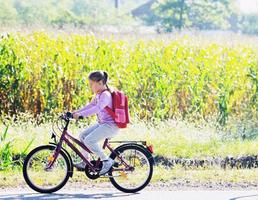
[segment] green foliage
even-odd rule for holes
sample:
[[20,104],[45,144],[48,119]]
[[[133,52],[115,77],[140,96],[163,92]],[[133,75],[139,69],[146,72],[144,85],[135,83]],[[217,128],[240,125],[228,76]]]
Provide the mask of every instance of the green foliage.
[[165,30],[169,32],[173,30],[173,28],[180,29],[180,30],[187,25],[188,21],[187,12],[188,14],[188,6],[186,1],[184,0],[170,0],[168,1],[161,1],[155,5],[154,6],[154,11],[161,21],[162,26],[166,29]]
[[243,33],[250,34],[254,34],[258,35],[258,14],[245,14],[247,15],[243,15],[240,22],[239,27],[240,25],[240,29]]
[[0,1],[0,22],[4,25],[12,24],[16,22],[17,18],[17,12],[13,5],[12,0],[3,0],[5,1]]
[[0,161],[0,169],[3,169],[9,166],[12,162],[12,150],[11,152],[12,144],[13,140],[8,140],[7,137],[8,126],[7,126],[2,134],[0,138],[0,156],[1,154]]
[[61,28],[65,25],[70,25],[76,27],[80,27],[84,25],[97,25],[130,24],[134,23],[134,21],[125,7],[128,5],[127,3],[119,9],[119,13],[115,8],[112,0],[99,1],[97,0],[47,0],[42,1],[28,0],[22,1],[18,0],[0,0],[0,24],[5,26],[18,25],[28,26],[35,25],[56,26]]
[[163,1],[158,1],[158,3],[154,4],[153,9],[160,21],[162,26],[165,30],[169,32],[175,29],[189,28],[208,29],[224,29],[229,27],[228,19],[231,13],[231,6],[230,1],[226,0],[214,0],[210,1],[204,0],[195,1],[183,0],[167,0]]
[[225,30],[225,29],[229,28],[229,23],[228,19],[232,13],[232,3],[230,3],[234,1],[228,0],[208,0],[210,1],[204,0],[194,1],[190,4],[189,15],[189,19],[191,22],[191,27],[195,27],[202,30],[207,29],[221,29]]
[[2,38],[0,42],[0,61],[1,85],[0,89],[1,111],[5,113],[15,114],[21,111],[27,111],[35,114],[46,113],[56,113],[76,109],[83,106],[91,99],[92,95],[87,82],[88,73],[92,70],[100,69],[107,70],[111,78],[110,84],[125,91],[129,98],[132,118],[137,118],[149,120],[156,119],[180,118],[196,120],[208,120],[215,117],[221,125],[225,125],[229,117],[244,117],[246,112],[255,116],[257,89],[257,51],[253,48],[244,45],[232,46],[213,43],[201,45],[188,39],[180,39],[166,43],[159,41],[140,41],[133,43],[126,41],[117,41],[102,39],[89,35],[60,35],[54,38],[45,33],[40,32],[28,35],[10,35]]
[[[23,141],[19,138],[20,139],[16,139],[21,136],[15,132],[11,132],[10,130],[10,126],[7,125],[2,128],[4,129],[0,129],[0,171],[3,170],[13,167],[16,165],[21,166],[24,158],[27,155],[28,151],[33,143],[35,139],[35,136],[27,140],[29,141]],[[18,150],[15,153],[14,149]]]
[[[249,119],[245,121],[250,123],[249,127],[245,125],[243,121],[231,122],[228,131],[221,132],[216,129],[209,123],[202,124],[197,127],[194,123],[189,123],[178,120],[168,120],[157,123],[159,124],[148,123],[150,122],[144,123],[140,121],[130,124],[127,129],[120,130],[120,134],[115,137],[114,140],[146,140],[148,144],[153,144],[155,155],[159,155],[168,158],[176,157],[183,158],[196,158],[219,157],[224,158],[230,155],[236,157],[242,155],[256,155],[258,144],[258,129],[257,122]],[[7,167],[22,166],[22,160],[28,153],[32,149],[40,145],[47,144],[50,140],[52,122],[43,121],[45,122],[37,125],[35,120],[33,120],[31,115],[23,116],[19,114],[18,118],[14,121],[7,118],[11,116],[5,116],[5,123],[9,123],[8,130],[8,135],[6,131],[6,126],[0,123],[0,150],[4,159],[1,160],[0,164],[6,163],[5,168]],[[72,121],[69,127],[69,131],[74,137],[78,137],[79,133],[90,124],[86,125],[87,119],[76,124]],[[244,139],[240,134],[247,134],[248,131],[252,135],[257,135],[255,137]],[[73,155],[74,155],[67,145],[63,146]],[[114,147],[120,144],[110,144]],[[235,125],[236,130],[231,126]],[[106,152],[108,156],[109,151]]]
[[[0,86],[1,102],[0,106],[1,112],[7,112],[9,108],[10,109],[15,113],[16,113],[17,106],[19,107],[21,103],[20,95],[19,90],[21,83],[23,80],[23,66],[22,64],[17,57],[14,51],[11,47],[11,45],[14,41],[14,39],[10,37],[9,40],[1,40],[0,47]],[[20,108],[19,111],[21,111]]]

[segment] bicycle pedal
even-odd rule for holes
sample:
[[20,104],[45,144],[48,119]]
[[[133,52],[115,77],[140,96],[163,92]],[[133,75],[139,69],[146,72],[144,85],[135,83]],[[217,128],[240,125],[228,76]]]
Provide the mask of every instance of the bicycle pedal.
[[100,175],[100,178],[111,178],[114,177],[107,174],[103,174],[105,175]]
[[119,175],[114,175],[116,176],[113,175],[111,176],[107,174],[103,174],[105,175],[102,175],[98,178],[108,178],[119,177]]
[[119,167],[119,163],[117,162],[116,161],[113,165],[113,167],[119,168],[117,167]]

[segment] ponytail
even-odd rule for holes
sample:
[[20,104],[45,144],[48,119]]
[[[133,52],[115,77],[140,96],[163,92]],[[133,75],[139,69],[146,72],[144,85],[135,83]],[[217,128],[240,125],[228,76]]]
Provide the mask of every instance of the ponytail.
[[108,79],[108,75],[107,72],[103,71],[104,77],[104,84],[106,85],[107,89],[107,90],[111,91],[107,84]]
[[103,71],[104,79],[104,84],[107,84],[108,76],[107,72]]

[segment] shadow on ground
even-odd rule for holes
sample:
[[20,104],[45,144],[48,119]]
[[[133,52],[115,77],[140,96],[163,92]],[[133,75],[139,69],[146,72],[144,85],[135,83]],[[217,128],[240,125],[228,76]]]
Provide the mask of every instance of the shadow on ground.
[[13,199],[18,199],[33,200],[38,199],[36,200],[48,199],[53,200],[72,199],[85,199],[83,198],[90,199],[114,199],[124,197],[128,197],[130,196],[137,195],[137,193],[133,194],[129,194],[118,192],[106,192],[108,193],[84,194],[80,193],[76,194],[56,193],[49,194],[31,193],[15,194],[1,195],[0,198],[1,200],[4,199],[8,200]]

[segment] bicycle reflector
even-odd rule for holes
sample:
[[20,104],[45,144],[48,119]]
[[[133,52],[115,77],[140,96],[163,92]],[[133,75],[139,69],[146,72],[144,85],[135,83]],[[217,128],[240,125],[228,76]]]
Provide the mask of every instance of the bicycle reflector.
[[46,159],[50,162],[52,162],[54,160],[54,156],[51,155]]
[[147,149],[151,152],[152,155],[154,151],[153,149],[153,145],[149,145],[148,147],[147,145]]

